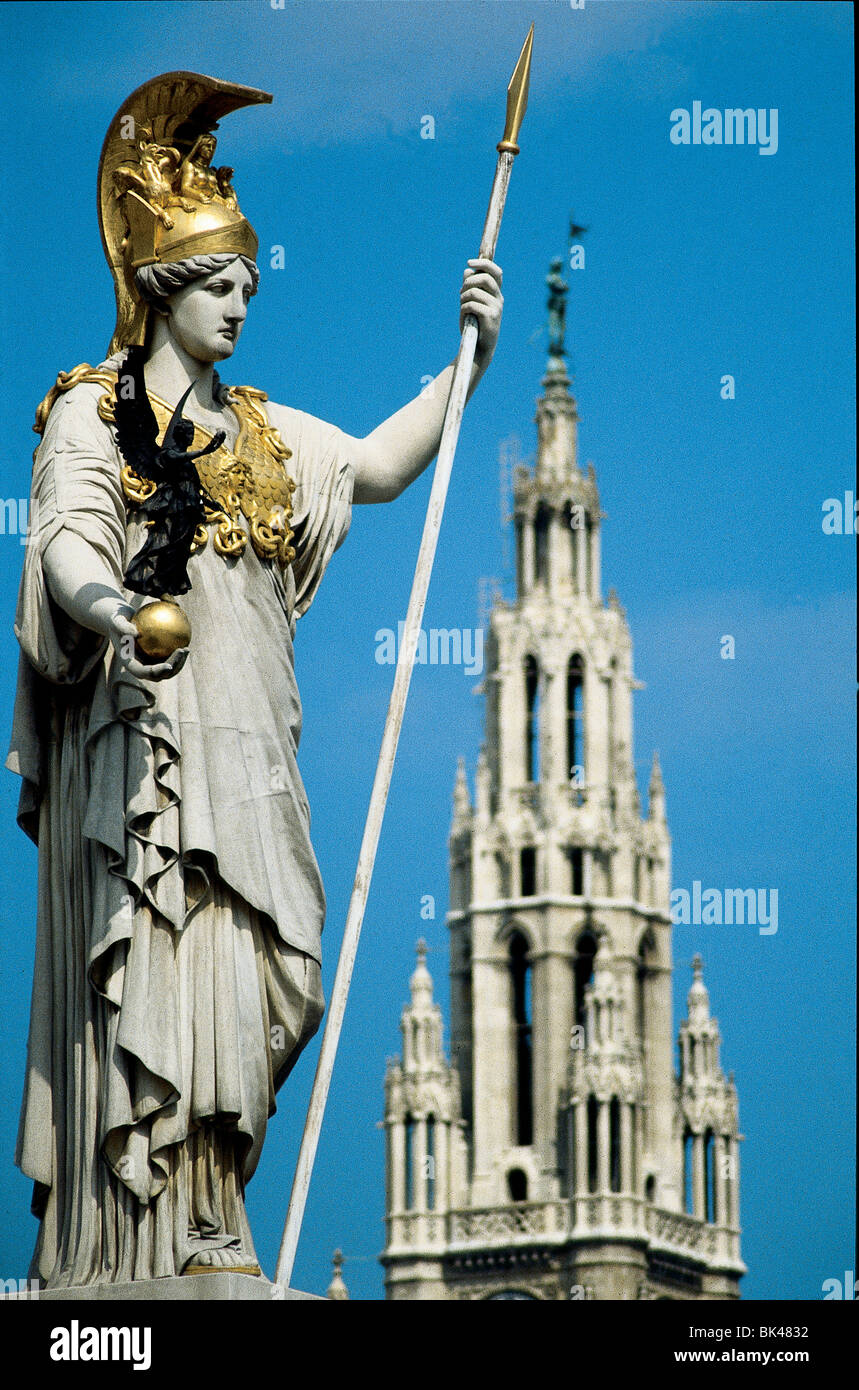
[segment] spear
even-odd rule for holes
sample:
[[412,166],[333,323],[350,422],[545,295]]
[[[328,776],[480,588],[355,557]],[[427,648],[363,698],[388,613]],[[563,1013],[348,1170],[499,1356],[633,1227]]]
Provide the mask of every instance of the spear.
[[[478,340],[478,326],[475,316],[467,314],[453,374],[428,507],[393,684],[345,928],[279,1254],[275,1278],[277,1285],[289,1286],[343,1020],[397,748],[442,518]],[[532,24],[508,86],[504,136],[497,146],[498,160],[479,253],[481,258],[494,258],[514,157],[519,153],[517,138],[527,105],[533,36]]]

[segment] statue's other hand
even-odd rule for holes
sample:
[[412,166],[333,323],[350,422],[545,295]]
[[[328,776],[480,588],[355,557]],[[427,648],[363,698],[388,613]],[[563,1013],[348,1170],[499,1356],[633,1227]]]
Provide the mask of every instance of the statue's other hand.
[[177,674],[182,668],[189,654],[189,647],[178,648],[166,661],[155,663],[141,662],[136,655],[136,642],[138,631],[131,619],[134,610],[124,604],[115,614],[110,621],[107,634],[122,665],[131,675],[139,679],[158,681],[166,679]]
[[464,325],[466,315],[473,314],[478,322],[478,339],[475,361],[481,370],[485,369],[494,354],[499,334],[503,307],[503,296],[501,292],[502,272],[499,266],[487,258],[469,259],[464,275],[462,289],[460,293],[460,332]]

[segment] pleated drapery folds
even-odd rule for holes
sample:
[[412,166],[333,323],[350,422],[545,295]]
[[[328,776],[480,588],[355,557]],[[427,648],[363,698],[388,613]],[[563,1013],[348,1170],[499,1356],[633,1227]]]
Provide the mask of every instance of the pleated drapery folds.
[[325,898],[309,836],[309,811],[296,760],[302,713],[293,668],[294,619],[309,606],[328,561],[349,528],[352,476],[341,432],[297,412],[270,407],[292,451],[297,559],[284,575],[252,551],[227,561],[208,546],[190,561],[191,590],[182,600],[193,627],[191,655],[179,675],[161,683],[138,682],[122,669],[109,645],[67,621],[47,593],[40,559],[53,536],[67,526],[98,549],[121,585],[125,564],[141,545],[141,522],[126,523],[116,447],[95,407],[103,387],[83,383],[54,405],[34,469],[30,534],[15,626],[22,650],[9,766],[23,777],[18,820],[39,844],[38,930],[27,1070],[16,1161],[34,1181],[34,1207],[41,1223],[32,1273],[49,1287],[167,1276],[193,1266],[256,1264],[242,1193],[257,1164],[275,1094],[323,1016],[319,950]]

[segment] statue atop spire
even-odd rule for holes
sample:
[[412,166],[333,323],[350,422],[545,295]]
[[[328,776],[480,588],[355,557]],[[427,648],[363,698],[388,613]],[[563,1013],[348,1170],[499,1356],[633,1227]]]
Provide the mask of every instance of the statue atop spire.
[[566,355],[564,343],[566,322],[566,298],[570,288],[561,275],[562,259],[557,257],[552,260],[546,282],[549,292],[547,303],[549,335],[549,370],[563,366],[563,360]]
[[544,393],[537,401],[538,449],[534,479],[540,484],[561,482],[573,478],[581,484],[577,461],[576,404],[570,392],[570,382],[567,371],[565,342],[566,320],[566,303],[569,287],[561,273],[563,262],[562,257],[555,257],[550,264],[550,270],[545,282],[548,288],[547,308],[548,318],[549,350],[542,384]]
[[[549,341],[547,372],[562,372],[566,375],[565,359],[567,355],[565,344],[566,318],[566,304],[569,286],[562,276],[563,258],[557,257],[551,261],[549,275],[545,278],[549,293],[547,301]],[[569,238],[572,250],[582,250],[571,245],[586,232],[587,228],[577,223],[571,212],[569,222]],[[571,256],[571,265],[576,264]]]

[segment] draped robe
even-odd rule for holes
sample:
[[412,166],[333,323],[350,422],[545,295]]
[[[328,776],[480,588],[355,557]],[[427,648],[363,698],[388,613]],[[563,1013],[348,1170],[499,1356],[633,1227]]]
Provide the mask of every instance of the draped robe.
[[256,1166],[276,1092],[321,1019],[320,938],[326,902],[309,835],[309,810],[296,759],[302,720],[292,651],[296,618],[308,609],[328,562],[350,525],[353,473],[343,433],[306,414],[269,403],[263,409],[291,450],[296,558],[285,572],[247,546],[242,556],[224,558],[210,542],[188,563],[192,589],[180,598],[193,630],[189,656],[180,673],[159,683],[136,679],[122,667],[109,642],[73,623],[55,604],[46,587],[41,559],[50,540],[65,527],[95,548],[134,608],[145,601],[122,587],[125,568],[143,542],[142,517],[126,511],[117,446],[96,408],[105,386],[84,381],[57,398],[34,462],[31,519],[15,627],[21,650],[9,767],[23,778],[18,820],[39,847],[37,942],[27,1062],[16,1162],[34,1182],[34,1210],[41,1222],[31,1275],[48,1288],[174,1275],[212,1252],[233,1250],[224,1262],[253,1269],[256,1260],[241,1195]]

